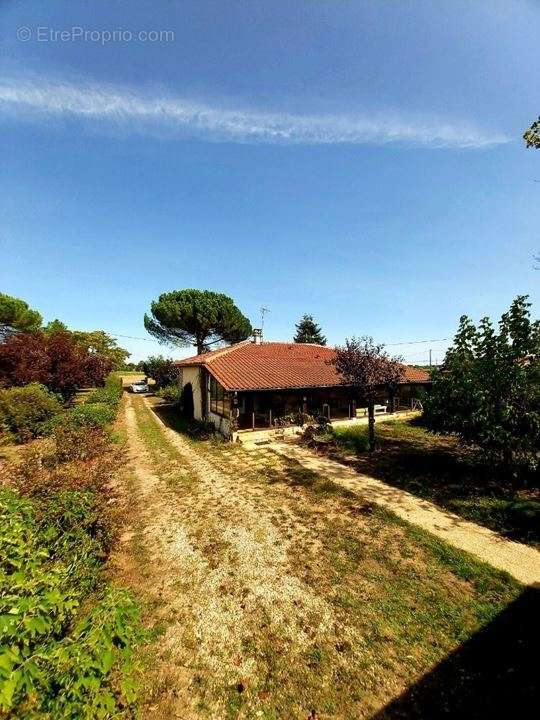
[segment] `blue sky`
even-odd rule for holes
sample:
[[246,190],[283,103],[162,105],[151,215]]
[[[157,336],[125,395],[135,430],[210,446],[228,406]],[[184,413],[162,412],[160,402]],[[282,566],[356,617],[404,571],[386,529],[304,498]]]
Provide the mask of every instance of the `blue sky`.
[[[460,314],[499,316],[517,294],[530,294],[537,315],[540,272],[533,269],[532,255],[540,249],[540,154],[525,150],[520,135],[540,112],[537,78],[540,74],[540,5],[536,2],[349,2],[345,0],[218,2],[4,2],[0,7],[1,74],[0,78],[1,290],[24,298],[48,319],[58,317],[77,329],[103,328],[122,335],[145,338],[142,316],[159,292],[185,287],[214,289],[229,293],[257,327],[261,304],[271,308],[265,320],[265,339],[291,339],[299,315],[314,313],[333,344],[351,335],[370,334],[385,342],[446,338],[454,332]],[[424,362],[430,345],[440,359],[445,342],[390,347],[410,361]],[[180,357],[190,351],[163,349],[154,342],[121,338],[137,359],[157,350]],[[161,32],[161,38],[152,42],[139,33]]]

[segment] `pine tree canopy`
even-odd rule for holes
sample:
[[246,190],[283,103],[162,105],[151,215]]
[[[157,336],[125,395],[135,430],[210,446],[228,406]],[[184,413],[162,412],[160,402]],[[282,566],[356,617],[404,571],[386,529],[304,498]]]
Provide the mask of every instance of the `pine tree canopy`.
[[322,345],[326,345],[327,339],[322,333],[321,327],[315,322],[312,315],[305,314],[296,325],[296,334],[294,338],[294,343],[309,343]]

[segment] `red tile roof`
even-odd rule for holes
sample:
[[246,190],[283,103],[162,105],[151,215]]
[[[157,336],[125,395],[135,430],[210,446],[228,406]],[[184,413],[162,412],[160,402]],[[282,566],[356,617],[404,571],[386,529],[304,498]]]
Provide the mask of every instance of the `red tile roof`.
[[[226,390],[251,390],[303,388],[336,386],[341,384],[339,376],[332,362],[336,351],[332,348],[318,345],[275,342],[264,342],[258,345],[249,340],[234,345],[182,360],[176,363],[179,367],[204,365]],[[429,382],[429,374],[423,370],[406,365],[404,383],[422,383]]]

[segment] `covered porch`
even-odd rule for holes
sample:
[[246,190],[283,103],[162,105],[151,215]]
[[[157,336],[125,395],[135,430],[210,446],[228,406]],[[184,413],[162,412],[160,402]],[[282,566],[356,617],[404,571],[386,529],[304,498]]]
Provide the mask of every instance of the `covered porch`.
[[[351,388],[340,386],[331,387],[305,388],[290,390],[247,391],[234,393],[232,397],[232,408],[237,413],[237,427],[239,431],[267,429],[282,425],[301,425],[303,416],[326,416],[331,422],[353,420],[364,416],[367,402]],[[420,390],[408,384],[398,388],[394,398],[394,410],[411,409]],[[384,414],[392,405],[388,388],[381,388],[376,397],[377,414]]]
[[[238,442],[249,448],[265,445],[275,440],[292,440],[299,435],[305,430],[305,426],[294,424],[284,426],[274,425],[271,427],[267,427],[240,429],[232,434],[232,440]],[[381,413],[377,415],[376,422],[391,422],[396,420],[418,416],[420,412],[415,402],[413,402],[413,407],[402,407],[393,413]],[[330,422],[332,427],[342,427],[362,425],[368,425],[368,417],[363,415],[355,418],[335,419]]]

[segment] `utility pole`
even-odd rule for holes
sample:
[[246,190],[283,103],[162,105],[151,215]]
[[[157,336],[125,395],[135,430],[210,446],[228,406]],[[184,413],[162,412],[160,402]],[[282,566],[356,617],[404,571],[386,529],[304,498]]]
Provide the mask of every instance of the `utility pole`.
[[432,364],[432,351],[430,348],[429,353],[429,366],[431,370]]

